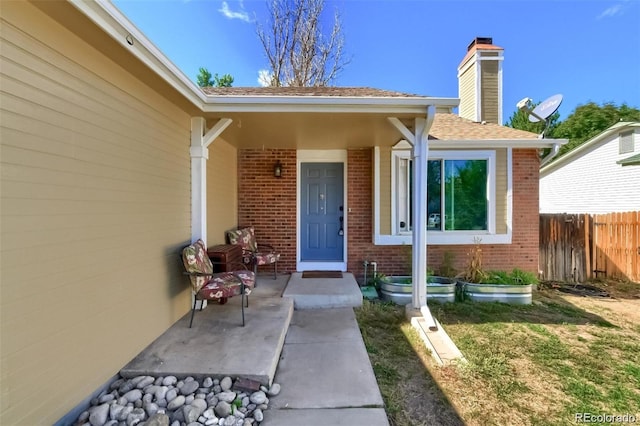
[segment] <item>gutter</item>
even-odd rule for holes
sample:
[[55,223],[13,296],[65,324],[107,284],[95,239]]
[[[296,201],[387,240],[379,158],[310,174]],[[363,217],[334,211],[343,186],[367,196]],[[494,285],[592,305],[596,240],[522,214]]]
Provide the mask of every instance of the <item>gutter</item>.
[[552,147],[552,148],[551,152],[541,159],[540,167],[544,166],[548,163],[554,158],[556,157],[559,151],[560,147],[561,144],[557,143],[554,143]]

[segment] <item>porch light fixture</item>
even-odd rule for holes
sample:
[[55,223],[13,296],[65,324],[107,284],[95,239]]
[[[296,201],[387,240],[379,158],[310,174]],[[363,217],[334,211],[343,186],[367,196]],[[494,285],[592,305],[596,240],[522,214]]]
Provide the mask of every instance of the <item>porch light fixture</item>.
[[274,173],[274,177],[281,178],[282,176],[282,165],[279,160],[278,160],[274,166],[273,173]]

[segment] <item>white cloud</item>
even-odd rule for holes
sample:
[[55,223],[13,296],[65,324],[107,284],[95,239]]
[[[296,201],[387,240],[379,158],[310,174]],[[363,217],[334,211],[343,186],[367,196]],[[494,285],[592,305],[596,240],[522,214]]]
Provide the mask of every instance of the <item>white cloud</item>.
[[238,19],[245,22],[251,22],[249,15],[244,9],[244,5],[242,1],[240,3],[240,11],[232,11],[229,7],[228,3],[226,1],[222,1],[222,7],[218,11],[222,13],[226,18],[231,19]]
[[612,17],[618,15],[622,13],[623,5],[621,4],[616,4],[612,6],[611,6],[605,10],[599,15],[598,15],[597,19],[602,19]]
[[270,70],[264,69],[262,69],[258,71],[258,84],[262,87],[269,87],[272,79],[272,75],[273,75]]

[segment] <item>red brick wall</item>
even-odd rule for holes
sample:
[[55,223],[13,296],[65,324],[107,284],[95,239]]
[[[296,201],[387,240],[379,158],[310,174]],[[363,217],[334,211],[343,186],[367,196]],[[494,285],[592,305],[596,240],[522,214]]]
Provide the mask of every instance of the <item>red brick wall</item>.
[[[279,270],[291,272],[296,270],[296,150],[259,150],[245,149],[238,152],[238,224],[255,226],[259,241],[274,245],[282,254]],[[408,274],[411,268],[411,246],[374,246],[373,238],[373,149],[368,149],[348,150],[348,162],[347,171],[348,181],[347,218],[348,270],[360,278],[364,272],[363,260],[377,261],[379,272],[386,274]],[[506,269],[516,267],[533,272],[538,271],[538,174],[539,160],[535,150],[513,150],[513,233],[511,245],[482,245],[484,268]],[[451,253],[453,260],[453,268],[459,271],[463,269],[471,246],[430,246],[428,248],[428,266],[438,272],[443,262],[445,253]],[[273,177],[273,166],[278,159],[283,165],[283,178]]]
[[[258,242],[273,245],[275,249],[281,253],[281,259],[278,265],[279,272],[290,272],[296,270],[296,150],[277,150],[243,149],[238,151],[238,224],[243,226],[254,225]],[[273,176],[273,168],[278,159],[281,163],[283,171],[281,179]],[[272,267],[263,267],[265,271]]]
[[[411,248],[407,246],[373,246],[373,207],[372,203],[373,173],[372,150],[354,150],[348,152],[348,205],[351,210],[348,217],[348,250],[349,256],[348,269],[358,277],[362,276],[364,272],[363,260],[377,261],[379,273],[390,274],[409,274],[411,269]],[[513,224],[512,245],[483,245],[483,264],[486,269],[508,269],[516,267],[538,273],[538,174],[539,162],[536,150],[513,150]],[[458,271],[463,271],[471,245],[428,245],[428,266],[438,273],[442,265],[446,253],[450,253],[452,260],[452,267]]]

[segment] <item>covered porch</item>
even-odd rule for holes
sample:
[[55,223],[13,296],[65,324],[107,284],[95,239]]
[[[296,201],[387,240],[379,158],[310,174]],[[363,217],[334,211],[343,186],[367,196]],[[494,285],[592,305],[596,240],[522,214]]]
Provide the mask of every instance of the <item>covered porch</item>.
[[[209,245],[223,243],[225,227],[257,225],[258,240],[276,246],[286,271],[325,270],[350,270],[357,258],[349,254],[356,237],[370,244],[374,237],[365,227],[372,222],[373,212],[362,202],[373,195],[355,186],[352,177],[357,175],[355,156],[360,152],[373,153],[374,147],[392,147],[402,138],[412,145],[414,194],[414,223],[417,229],[426,229],[426,171],[429,129],[437,112],[450,112],[457,104],[457,99],[424,97],[364,88],[205,88],[208,97],[203,116],[192,118],[191,146],[192,182],[192,239],[203,238]],[[234,149],[237,168],[225,174],[237,177],[235,199],[230,202],[237,212],[223,224],[209,213],[220,206],[219,194],[208,188],[220,185],[220,175],[207,164],[218,160],[218,147]],[[414,232],[412,269],[415,283],[426,280],[426,232]],[[412,307],[426,309],[426,289],[416,286]],[[272,170],[277,163],[281,167],[277,177]]]

